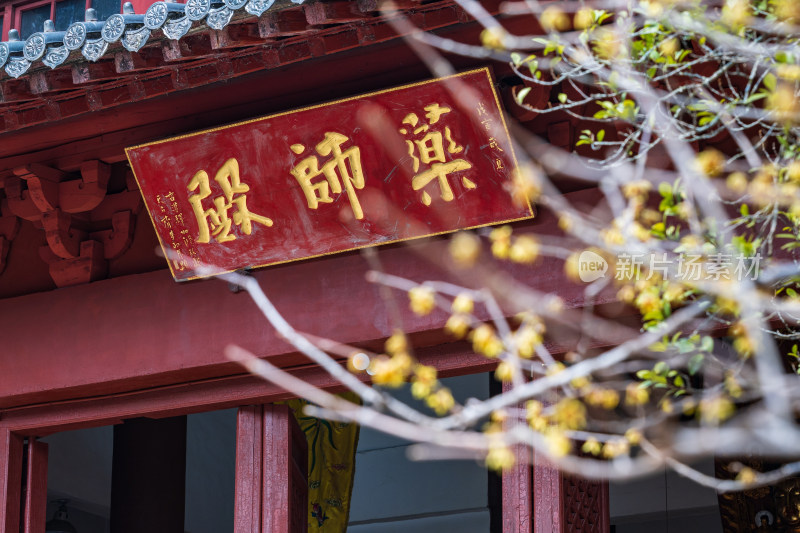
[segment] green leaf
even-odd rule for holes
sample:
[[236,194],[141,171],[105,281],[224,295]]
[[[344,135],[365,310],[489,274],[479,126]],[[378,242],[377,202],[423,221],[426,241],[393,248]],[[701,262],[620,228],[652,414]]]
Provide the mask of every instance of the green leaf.
[[678,376],[674,379],[674,382],[675,386],[682,388],[686,387],[685,386],[685,382],[683,378],[684,377]]
[[714,347],[714,342],[712,338],[708,336],[704,336],[702,339],[700,347],[702,351],[708,352],[712,352]]
[[742,204],[740,208],[740,214],[743,216],[748,216],[749,214],[749,208],[747,204]]
[[564,93],[559,93],[558,95],[558,99],[562,104],[567,102],[567,95]]
[[698,353],[691,357],[688,363],[688,370],[690,375],[695,375],[701,368],[704,361],[704,354]]
[[769,73],[765,75],[763,82],[765,87],[771,91],[775,91],[777,81],[775,75],[771,73]]
[[526,96],[530,93],[531,89],[531,87],[525,87],[516,93],[516,100],[518,104],[522,104]]
[[657,362],[659,363],[656,363],[653,369],[654,372],[659,375],[663,375],[667,373],[669,369],[669,367],[665,362],[661,361]]
[[597,140],[600,142],[602,142],[605,136],[605,131],[606,130],[602,129],[597,132]]

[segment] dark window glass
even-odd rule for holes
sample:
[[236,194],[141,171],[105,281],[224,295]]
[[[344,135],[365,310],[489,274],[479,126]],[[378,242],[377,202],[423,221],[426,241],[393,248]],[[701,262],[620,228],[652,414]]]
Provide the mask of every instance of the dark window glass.
[[3,33],[3,29],[4,19],[2,15],[0,15],[0,40],[4,40],[5,34]]
[[91,5],[97,12],[98,20],[105,20],[114,14],[121,13],[121,4],[122,0],[92,0]]
[[21,38],[25,39],[32,34],[38,32],[43,31],[43,27],[44,21],[50,18],[51,10],[51,5],[47,4],[36,8],[22,11],[21,16],[20,30]]
[[55,10],[55,31],[64,31],[74,22],[84,20],[85,6],[85,0],[61,0],[56,3]]

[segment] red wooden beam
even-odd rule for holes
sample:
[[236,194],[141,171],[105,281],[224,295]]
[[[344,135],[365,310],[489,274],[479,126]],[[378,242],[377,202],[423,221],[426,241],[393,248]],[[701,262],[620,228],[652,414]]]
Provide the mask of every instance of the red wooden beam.
[[47,519],[46,511],[47,501],[48,446],[49,444],[31,438],[28,443],[27,487],[25,505],[25,516],[24,533],[40,533],[44,531]]
[[23,437],[5,428],[0,428],[0,533],[19,533],[20,527],[20,505],[22,478],[23,450]]
[[[280,387],[251,376],[239,375],[228,377],[155,388],[156,383],[150,383],[151,389],[139,392],[104,396],[102,402],[97,401],[102,393],[94,393],[95,398],[48,403],[3,411],[0,428],[9,428],[22,434],[33,436],[45,436],[53,432],[115,424],[126,418],[139,417],[159,418],[236,407],[248,404],[280,401],[293,397]],[[461,343],[420,350],[415,353],[421,363],[438,367],[441,377],[487,371],[493,369],[497,362],[472,353]],[[291,371],[295,375],[318,387],[332,389],[341,389],[341,385],[319,368],[307,366]],[[238,367],[232,366],[228,373],[235,373]],[[361,375],[361,380],[367,380],[367,375]]]

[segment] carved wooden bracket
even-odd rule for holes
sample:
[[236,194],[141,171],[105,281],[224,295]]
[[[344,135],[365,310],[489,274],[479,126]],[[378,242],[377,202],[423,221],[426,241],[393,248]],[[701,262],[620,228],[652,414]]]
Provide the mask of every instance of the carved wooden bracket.
[[128,249],[132,242],[134,234],[135,224],[135,215],[129,210],[115,212],[112,216],[112,229],[90,233],[90,238],[103,244],[104,254],[104,259],[109,260],[114,259],[120,256]]
[[32,203],[40,214],[58,209],[68,213],[79,213],[89,211],[98,206],[106,196],[107,186],[111,173],[111,167],[99,161],[87,161],[81,165],[81,179],[68,180],[69,175],[59,170],[37,164],[31,164],[15,169],[13,174],[27,183],[27,191],[22,190],[22,183],[14,178],[7,178],[6,187],[10,187],[9,199],[13,212],[22,218],[33,220],[39,218],[31,205]]
[[6,264],[7,256],[10,249],[10,244],[17,236],[19,229],[19,219],[11,213],[6,200],[3,200],[0,204],[0,274],[4,271]]
[[86,233],[72,228],[72,217],[68,214],[58,209],[55,209],[50,211],[42,213],[41,220],[45,231],[48,244],[53,253],[59,257],[69,259],[78,257],[80,253],[81,242],[87,238]]
[[[107,261],[121,256],[130,246],[133,240],[136,216],[144,206],[133,179],[127,180],[128,190],[108,196],[107,188],[112,172],[111,166],[100,161],[87,161],[81,165],[79,179],[57,169],[34,163],[15,169],[14,176],[6,178],[4,183],[9,213],[31,222],[45,231],[48,246],[40,248],[40,256],[50,267],[51,277],[59,287],[92,281],[104,277],[109,269]],[[4,258],[4,244],[0,240],[0,258]],[[0,217],[0,239],[4,238],[1,219]]]
[[40,254],[49,264],[49,272],[52,279],[59,288],[86,283],[105,278],[108,270],[108,264],[104,256],[103,244],[93,240],[86,240],[80,243],[79,256],[73,259],[61,259],[54,256],[48,247],[41,247]]

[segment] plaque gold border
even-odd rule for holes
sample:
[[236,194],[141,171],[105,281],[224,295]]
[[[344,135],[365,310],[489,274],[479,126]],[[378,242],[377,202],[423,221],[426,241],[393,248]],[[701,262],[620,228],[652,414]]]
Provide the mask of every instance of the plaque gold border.
[[[141,194],[141,185],[131,162],[129,151],[223,130],[296,113],[307,111],[382,94],[429,84],[482,72],[486,74],[510,149],[513,164],[512,173],[519,168],[514,146],[489,66],[437,78],[435,78],[371,92],[323,103],[259,117],[154,141],[125,148],[126,157]],[[461,231],[531,219],[535,217],[535,212],[529,200],[525,198],[530,216],[490,222],[483,224],[376,243],[290,259],[243,267],[248,270],[306,260],[368,248],[448,234]],[[213,277],[237,271],[241,269],[228,270],[208,275],[177,279],[170,259],[171,247],[168,251],[157,230],[152,213],[143,192],[142,195],[145,206],[168,265],[171,275],[177,283]]]

